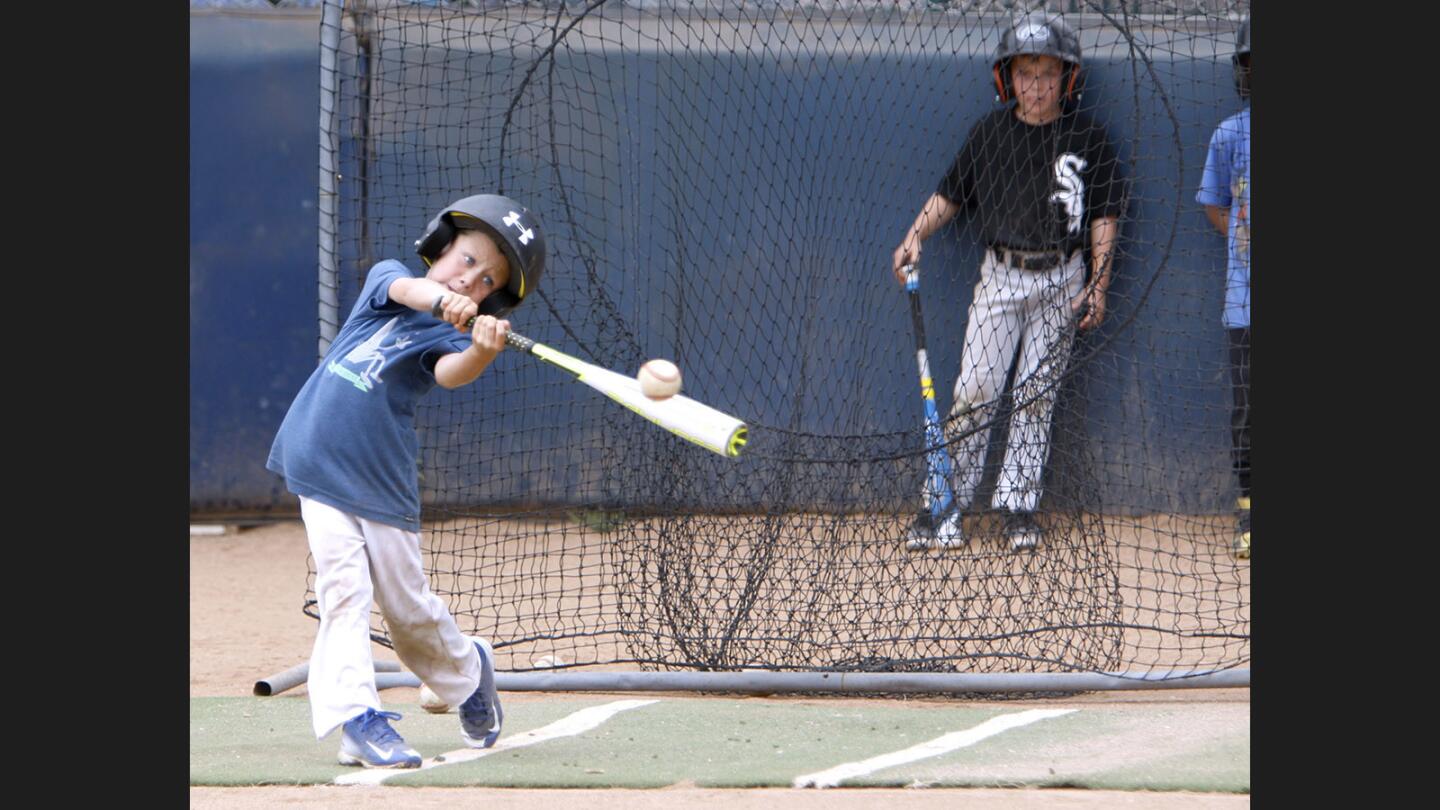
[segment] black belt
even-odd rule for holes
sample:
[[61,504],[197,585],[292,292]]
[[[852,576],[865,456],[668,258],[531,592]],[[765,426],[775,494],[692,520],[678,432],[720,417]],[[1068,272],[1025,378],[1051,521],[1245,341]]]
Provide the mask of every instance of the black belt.
[[1001,246],[993,246],[989,248],[994,252],[997,261],[1012,267],[1029,271],[1043,271],[1050,270],[1063,265],[1068,261],[1069,255],[1060,251],[1019,251]]

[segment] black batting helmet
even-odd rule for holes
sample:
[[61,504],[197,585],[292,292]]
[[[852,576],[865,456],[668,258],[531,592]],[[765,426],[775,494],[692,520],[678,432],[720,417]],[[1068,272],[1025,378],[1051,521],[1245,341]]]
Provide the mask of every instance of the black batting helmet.
[[992,66],[998,101],[1006,102],[1015,96],[1010,85],[1010,61],[1014,56],[1024,54],[1048,55],[1059,59],[1066,65],[1062,79],[1062,100],[1077,99],[1077,85],[1080,71],[1081,51],[1078,37],[1057,13],[1033,12],[1016,20],[1002,36]]
[[1237,91],[1242,99],[1249,100],[1251,91],[1250,54],[1251,49],[1250,18],[1248,13],[1243,19],[1237,32],[1235,50],[1232,60],[1234,75]]
[[463,198],[446,207],[429,222],[423,236],[415,243],[417,252],[429,267],[456,237],[457,229],[476,229],[487,233],[496,243],[509,262],[510,274],[506,287],[487,296],[480,304],[480,313],[502,317],[521,303],[525,297],[536,289],[544,269],[546,250],[543,232],[538,221],[528,209],[508,197],[491,194],[482,194]]

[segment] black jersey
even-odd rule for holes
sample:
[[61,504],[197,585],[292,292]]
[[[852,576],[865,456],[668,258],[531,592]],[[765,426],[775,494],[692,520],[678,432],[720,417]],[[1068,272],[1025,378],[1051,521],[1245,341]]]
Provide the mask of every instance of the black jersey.
[[1020,250],[1061,250],[1067,253],[1087,245],[1091,218],[1122,215],[1127,196],[1126,180],[1121,174],[1118,159],[1104,129],[1085,114],[1077,111],[1065,114],[1047,125],[1029,125],[1016,118],[1013,106],[989,113],[974,125],[948,173],[942,178],[936,190],[976,219],[984,242]]

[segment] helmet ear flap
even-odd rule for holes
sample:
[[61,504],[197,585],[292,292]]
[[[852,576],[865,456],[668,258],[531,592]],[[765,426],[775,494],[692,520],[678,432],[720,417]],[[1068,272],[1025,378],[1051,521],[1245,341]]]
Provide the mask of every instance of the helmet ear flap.
[[520,303],[520,299],[512,293],[502,288],[491,293],[480,302],[477,314],[486,315],[491,315],[497,318],[502,318],[515,308]]
[[1074,101],[1076,98],[1075,92],[1078,81],[1080,70],[1079,65],[1069,65],[1067,70],[1069,77],[1063,94],[1066,101]]
[[996,100],[1003,103],[1010,101],[1004,74],[1007,72],[1007,64],[1008,60],[999,60],[992,66],[992,70],[997,93]]
[[448,215],[442,214],[435,219],[432,227],[416,244],[416,250],[428,267],[452,241],[456,234],[456,228]]

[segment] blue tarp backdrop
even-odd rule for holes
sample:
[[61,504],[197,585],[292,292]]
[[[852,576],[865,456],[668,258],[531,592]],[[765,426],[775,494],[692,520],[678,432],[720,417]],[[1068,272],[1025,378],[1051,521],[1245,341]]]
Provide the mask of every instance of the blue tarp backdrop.
[[[319,68],[319,16],[256,17],[192,14],[190,79],[191,409],[190,497],[192,514],[294,512],[295,502],[263,464],[272,438],[293,396],[315,365]],[[1219,119],[1239,106],[1229,79],[1229,58],[1203,53],[1169,58],[1157,76],[1173,103],[1178,132],[1164,114],[1110,122],[1112,128],[1130,133],[1126,155],[1136,179],[1124,261],[1113,284],[1114,316],[1096,339],[1109,339],[1102,384],[1088,387],[1086,439],[1094,450],[1106,502],[1142,509],[1204,511],[1226,508],[1228,492],[1228,391],[1223,373],[1225,345],[1219,318],[1223,280],[1222,242],[1192,200],[1210,134]],[[950,238],[927,245],[926,266],[964,269],[929,281],[934,299],[967,301],[978,257],[968,240]],[[1121,55],[1088,63],[1089,92],[1126,98],[1130,111],[1154,102]],[[749,120],[705,133],[713,139],[744,131],[772,131],[778,117],[802,113],[807,94],[781,104],[754,103]],[[949,158],[916,168],[926,179],[900,202],[886,200],[880,209],[903,213],[886,231],[898,237]],[[958,335],[929,335],[943,410],[958,361]],[[664,195],[636,194],[633,221],[663,217]],[[957,52],[953,76],[985,75],[987,56]],[[905,374],[904,395],[913,395],[913,345],[897,345],[896,374]],[[894,74],[871,80],[903,83],[912,65],[898,58],[879,67]],[[810,253],[846,261],[844,244],[814,246]],[[897,293],[883,314],[908,324],[902,296]],[[832,323],[851,323],[864,314],[835,311]],[[938,155],[954,152],[964,131],[951,144],[926,147]],[[894,391],[876,386],[862,396],[893,398]],[[826,142],[844,142],[844,132],[815,135]],[[1173,154],[1177,138],[1182,145],[1183,177]],[[633,325],[639,330],[664,328],[658,319]],[[1173,396],[1150,400],[1143,391],[1168,390]],[[1129,329],[1114,332],[1131,313],[1139,313]],[[744,202],[731,198],[708,203],[732,208]],[[1157,271],[1165,274],[1139,305]],[[647,266],[645,255],[629,258],[630,266]],[[580,144],[584,136],[572,134],[557,141]],[[684,248],[702,255],[708,246],[691,243]],[[640,107],[634,114],[655,116],[655,107]],[[616,53],[606,59],[654,59]],[[918,115],[940,116],[934,107]]]
[[190,499],[192,513],[264,511],[276,506],[295,511],[296,503],[264,465],[270,442],[292,397],[315,366],[318,335],[316,294],[319,59],[318,17],[250,18],[191,14],[190,81]]

